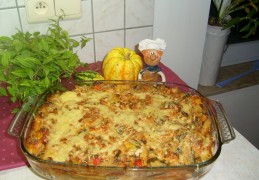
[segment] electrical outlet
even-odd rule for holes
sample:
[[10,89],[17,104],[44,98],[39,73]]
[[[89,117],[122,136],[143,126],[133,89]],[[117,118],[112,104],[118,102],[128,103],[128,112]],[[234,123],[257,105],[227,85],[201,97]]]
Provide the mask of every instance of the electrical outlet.
[[57,19],[58,16],[60,16],[64,15],[64,19],[73,19],[80,18],[81,16],[81,0],[25,0],[25,6],[27,17],[28,24],[29,23],[49,22],[51,18],[52,19]]
[[54,0],[25,0],[25,6],[27,17],[28,24],[29,23],[46,22],[47,22],[51,19],[55,18],[55,11],[54,4]]

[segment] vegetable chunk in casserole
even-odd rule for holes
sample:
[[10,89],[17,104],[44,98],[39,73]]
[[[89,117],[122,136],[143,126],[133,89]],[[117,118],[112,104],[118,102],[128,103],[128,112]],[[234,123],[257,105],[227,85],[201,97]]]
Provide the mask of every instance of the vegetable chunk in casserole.
[[146,167],[169,166],[187,165],[202,162],[209,159],[213,156],[215,143],[211,128],[211,120],[207,110],[205,100],[200,96],[189,92],[185,92],[176,87],[168,87],[162,84],[158,84],[154,86],[145,84],[115,83],[99,82],[91,85],[77,86],[74,90],[63,92],[57,92],[49,96],[44,104],[39,108],[32,125],[29,136],[26,141],[26,147],[29,152],[44,160],[51,160],[59,162],[69,162],[79,164],[83,164],[99,166],[134,167]]

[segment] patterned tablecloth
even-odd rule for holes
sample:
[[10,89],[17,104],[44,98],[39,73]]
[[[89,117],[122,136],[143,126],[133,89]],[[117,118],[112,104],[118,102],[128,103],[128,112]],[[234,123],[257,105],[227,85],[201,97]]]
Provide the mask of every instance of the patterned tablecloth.
[[[27,165],[27,161],[20,148],[19,139],[8,134],[7,130],[15,114],[12,113],[12,109],[19,106],[18,103],[11,103],[9,97],[0,97],[0,171],[2,170],[14,168],[22,166]],[[166,77],[167,82],[172,82],[176,83],[185,84],[174,72],[164,65],[160,63],[159,67],[160,66]],[[101,73],[101,62],[97,62],[89,65],[88,68],[89,69],[95,70]],[[87,68],[85,68],[80,68],[80,70],[83,70]]]

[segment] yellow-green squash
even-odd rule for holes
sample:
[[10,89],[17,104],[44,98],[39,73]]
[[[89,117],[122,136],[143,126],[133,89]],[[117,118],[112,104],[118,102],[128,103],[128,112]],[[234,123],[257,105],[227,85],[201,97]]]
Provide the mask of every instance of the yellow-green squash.
[[103,73],[105,80],[137,80],[139,72],[142,70],[143,64],[140,56],[134,51],[127,48],[124,48],[118,47],[113,49],[106,55],[106,56],[103,61],[102,68]]

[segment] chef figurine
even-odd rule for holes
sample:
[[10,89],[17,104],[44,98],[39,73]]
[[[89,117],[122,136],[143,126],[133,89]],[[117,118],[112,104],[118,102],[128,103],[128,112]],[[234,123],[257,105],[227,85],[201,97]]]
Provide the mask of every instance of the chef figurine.
[[138,78],[139,80],[150,81],[157,81],[162,80],[160,81],[165,82],[166,80],[164,73],[162,72],[160,67],[158,65],[160,61],[163,54],[163,50],[165,49],[166,45],[165,41],[159,38],[155,40],[146,39],[139,42],[139,47],[138,47],[140,51],[143,55],[144,60],[145,64],[145,68],[139,72]]

